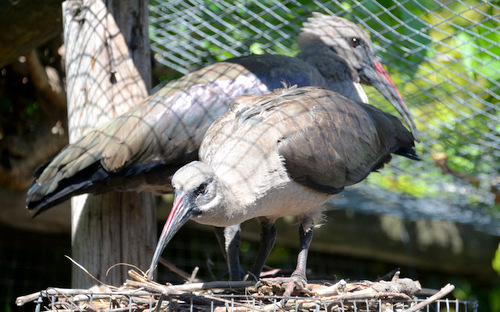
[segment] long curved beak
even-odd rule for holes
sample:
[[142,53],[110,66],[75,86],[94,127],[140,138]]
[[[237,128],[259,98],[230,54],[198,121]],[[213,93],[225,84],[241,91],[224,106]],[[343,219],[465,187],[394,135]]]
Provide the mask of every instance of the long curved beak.
[[160,256],[167,245],[172,238],[176,233],[193,215],[193,209],[190,205],[186,205],[183,199],[183,193],[178,193],[175,197],[172,209],[167,220],[163,229],[154,254],[148,273],[147,280],[150,281],[153,279],[154,271],[155,270]]
[[412,115],[398,90],[386,71],[378,60],[371,60],[370,65],[367,64],[359,71],[360,77],[365,84],[371,85],[377,89],[396,109],[403,118],[404,122],[409,126],[414,138],[418,142],[420,142],[420,137]]

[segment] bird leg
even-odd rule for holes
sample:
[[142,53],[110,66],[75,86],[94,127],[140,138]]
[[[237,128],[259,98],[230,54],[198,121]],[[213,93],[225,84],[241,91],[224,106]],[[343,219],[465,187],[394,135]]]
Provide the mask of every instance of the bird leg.
[[243,269],[241,267],[239,259],[239,249],[241,240],[240,233],[240,224],[235,225],[223,228],[224,227],[214,227],[216,236],[223,253],[224,257],[226,261],[231,282],[232,281],[239,281],[243,279],[244,273]]
[[304,289],[307,285],[306,270],[307,258],[310,244],[312,240],[313,234],[314,223],[313,219],[309,217],[306,217],[301,220],[301,223],[299,228],[300,246],[300,250],[297,261],[297,265],[295,270],[292,274],[283,295],[285,297],[289,297],[295,288]]
[[[261,226],[260,242],[258,252],[251,270],[250,273],[255,278],[259,280],[260,274],[267,259],[272,249],[273,249],[277,233],[275,224],[273,220],[263,217],[259,217],[258,220]],[[247,280],[249,276],[245,276],[245,280]]]

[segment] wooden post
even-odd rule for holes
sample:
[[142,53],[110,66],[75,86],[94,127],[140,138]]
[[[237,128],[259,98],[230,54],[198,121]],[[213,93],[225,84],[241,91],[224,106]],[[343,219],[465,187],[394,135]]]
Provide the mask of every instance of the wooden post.
[[[94,0],[79,0],[63,2],[63,21],[66,52],[66,70],[70,142],[73,142],[87,131],[112,118],[127,111],[147,96],[150,88],[150,53],[148,31],[148,3],[144,0]],[[79,263],[98,279],[105,283],[118,286],[125,281],[128,267],[122,266],[114,267],[106,277],[107,268],[119,263],[128,263],[146,271],[151,260],[148,250],[154,249],[156,241],[155,202],[152,193],[109,193],[95,196],[87,195],[72,198],[72,258]],[[79,288],[92,286],[97,283],[78,267],[74,266],[72,273],[72,287]]]

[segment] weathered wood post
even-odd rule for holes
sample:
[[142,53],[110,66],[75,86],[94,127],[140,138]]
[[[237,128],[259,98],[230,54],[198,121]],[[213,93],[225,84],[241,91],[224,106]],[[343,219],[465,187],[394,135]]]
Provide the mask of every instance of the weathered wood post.
[[[151,86],[150,53],[148,31],[148,3],[144,0],[79,0],[63,2],[63,21],[66,52],[66,70],[70,142],[73,142],[88,130],[128,110],[147,96]],[[156,239],[155,204],[153,195],[149,193],[109,193],[104,195],[75,197],[72,201],[72,258],[83,266],[100,281],[113,285],[118,285],[125,281],[128,266],[116,266],[106,275],[107,269],[118,263],[126,263],[137,266],[144,271],[148,268],[151,258],[147,251],[154,248]],[[72,287],[77,288],[88,287],[97,283],[79,268],[75,266],[72,272]]]

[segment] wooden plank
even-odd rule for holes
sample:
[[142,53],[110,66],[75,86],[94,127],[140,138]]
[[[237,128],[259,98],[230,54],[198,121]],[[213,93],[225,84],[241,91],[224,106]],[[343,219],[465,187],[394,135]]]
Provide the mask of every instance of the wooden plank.
[[[147,1],[136,0],[122,1],[117,0],[101,1],[67,1],[63,3],[63,16],[64,36],[66,47],[66,67],[70,142],[74,142],[89,129],[97,126],[116,116],[124,113],[147,96],[150,88],[150,78],[144,81],[143,77],[150,77],[150,54],[148,32],[148,15]],[[126,280],[127,267],[121,266],[115,268],[106,276],[107,269],[116,263],[127,263],[135,265],[144,270],[149,266],[151,259],[147,251],[154,248],[156,232],[155,213],[155,203],[153,195],[148,193],[109,193],[104,195],[90,196],[80,196],[72,199],[72,258],[83,266],[100,281],[117,286]],[[97,283],[75,265],[72,274],[72,286],[78,288],[90,286]]]

